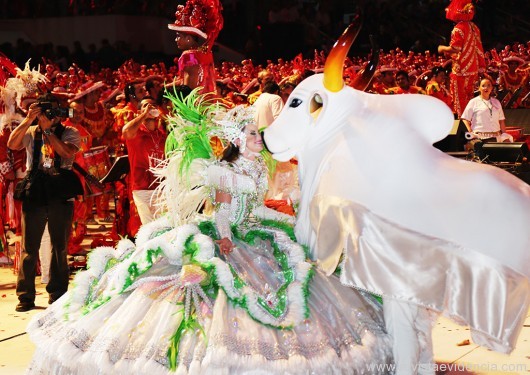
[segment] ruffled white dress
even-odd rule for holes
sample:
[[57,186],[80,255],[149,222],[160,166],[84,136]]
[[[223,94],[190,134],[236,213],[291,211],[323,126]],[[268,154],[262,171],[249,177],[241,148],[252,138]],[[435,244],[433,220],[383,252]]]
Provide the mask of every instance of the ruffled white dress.
[[307,260],[304,248],[295,241],[293,231],[283,215],[260,205],[266,190],[266,173],[263,164],[240,158],[234,164],[214,165],[207,170],[208,182],[213,190],[226,190],[234,198],[228,209],[229,224],[235,249],[227,256],[218,255],[214,241],[218,238],[222,221],[201,220],[175,227],[164,217],[142,227],[134,243],[126,238],[114,248],[105,247],[92,250],[87,270],[76,275],[70,291],[31,321],[27,330],[37,349],[27,373],[34,374],[280,374],[378,374],[377,365],[392,363],[389,336],[385,333],[381,305],[374,297],[341,284],[336,276],[327,277]]

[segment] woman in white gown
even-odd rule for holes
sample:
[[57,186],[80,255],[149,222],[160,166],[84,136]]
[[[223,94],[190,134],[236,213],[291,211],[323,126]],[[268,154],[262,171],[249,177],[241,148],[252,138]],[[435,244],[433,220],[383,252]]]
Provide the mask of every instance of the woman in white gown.
[[[120,240],[116,248],[103,247],[91,251],[87,270],[76,275],[71,290],[42,313],[34,317],[27,330],[37,349],[28,372],[40,374],[162,374],[175,372],[179,374],[360,374],[382,373],[376,366],[391,363],[391,350],[383,322],[381,305],[373,296],[341,285],[337,277],[326,277],[308,259],[304,248],[295,241],[292,225],[293,218],[262,206],[267,187],[267,171],[260,154],[263,146],[251,113],[246,109],[238,107],[230,111],[207,105],[193,93],[186,101],[172,98],[175,104],[173,141],[177,146],[160,174],[175,175],[174,170],[181,172],[179,179],[168,177],[162,184],[163,194],[167,195],[168,214],[142,227],[134,243],[127,239]],[[215,161],[208,137],[214,134],[231,143],[223,161]],[[203,200],[206,190],[215,206],[213,219],[183,213],[187,208],[191,213]]]

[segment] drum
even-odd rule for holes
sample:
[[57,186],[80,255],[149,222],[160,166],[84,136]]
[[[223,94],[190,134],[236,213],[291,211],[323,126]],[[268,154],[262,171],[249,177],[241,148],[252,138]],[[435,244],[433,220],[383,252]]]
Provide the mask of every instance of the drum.
[[[99,181],[107,174],[111,167],[109,155],[107,146],[99,146],[90,149],[83,154],[84,159],[86,167],[88,173],[93,176]],[[86,179],[87,183],[88,183],[90,192],[89,196],[95,196],[112,191],[106,184],[104,190],[89,181],[91,179]]]

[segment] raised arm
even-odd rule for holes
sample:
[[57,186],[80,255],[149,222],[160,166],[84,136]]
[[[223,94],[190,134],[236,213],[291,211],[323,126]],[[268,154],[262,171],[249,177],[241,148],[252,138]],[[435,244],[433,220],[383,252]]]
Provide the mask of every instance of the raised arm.
[[8,140],[7,145],[9,149],[15,150],[19,150],[25,147],[23,140],[26,133],[28,129],[37,117],[37,116],[41,114],[41,108],[37,106],[37,102],[30,105],[27,116],[24,119],[11,133]]
[[146,118],[154,118],[149,113],[151,109],[155,109],[156,107],[148,103],[142,110],[139,115],[130,121],[125,124],[122,129],[122,135],[125,140],[134,138],[137,134],[138,130],[140,126]]

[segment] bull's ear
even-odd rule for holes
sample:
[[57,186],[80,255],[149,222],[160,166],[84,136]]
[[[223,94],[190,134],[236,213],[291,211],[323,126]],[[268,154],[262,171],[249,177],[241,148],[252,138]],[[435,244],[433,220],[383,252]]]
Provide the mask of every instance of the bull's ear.
[[328,56],[324,68],[323,84],[326,89],[332,92],[338,92],[344,87],[343,74],[343,67],[346,56],[350,48],[361,29],[362,23],[359,15],[357,15],[353,22],[348,27],[340,37],[333,47]]

